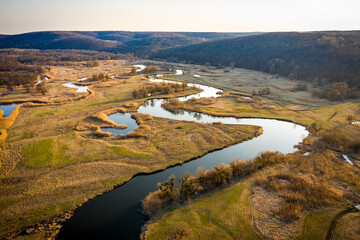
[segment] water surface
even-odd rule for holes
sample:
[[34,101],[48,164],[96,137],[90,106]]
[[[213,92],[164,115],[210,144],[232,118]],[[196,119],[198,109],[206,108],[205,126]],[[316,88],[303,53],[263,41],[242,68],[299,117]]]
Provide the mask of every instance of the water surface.
[[4,116],[7,117],[9,116],[16,107],[19,104],[14,103],[13,104],[1,105],[0,104],[0,109],[4,112]]
[[131,118],[131,114],[129,113],[116,113],[108,116],[108,118],[117,124],[123,124],[127,125],[127,128],[123,129],[109,128],[102,128],[102,131],[105,132],[109,132],[115,135],[119,135],[122,134],[126,135],[128,133],[133,131],[138,125],[135,119]]
[[140,72],[146,68],[146,66],[144,65],[134,65],[134,67],[139,68],[135,71],[137,72]]
[[75,91],[79,93],[86,92],[88,91],[88,86],[80,85],[76,85],[76,82],[78,82],[86,80],[88,78],[82,78],[80,79],[79,79],[73,82],[70,82],[62,84],[62,85],[70,88],[74,88],[78,89]]
[[176,75],[183,75],[183,70],[176,70],[175,76]]

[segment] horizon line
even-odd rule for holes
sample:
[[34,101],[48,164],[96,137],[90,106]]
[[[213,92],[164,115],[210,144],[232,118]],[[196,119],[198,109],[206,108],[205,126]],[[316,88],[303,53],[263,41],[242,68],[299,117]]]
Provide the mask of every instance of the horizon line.
[[353,32],[360,31],[360,29],[348,29],[344,30],[334,29],[324,29],[320,30],[291,30],[269,31],[255,31],[257,30],[251,31],[199,31],[169,30],[38,30],[22,32],[14,33],[0,33],[0,35],[18,35],[30,33],[51,32],[136,32],[157,33],[275,33],[296,32],[302,33],[311,32]]

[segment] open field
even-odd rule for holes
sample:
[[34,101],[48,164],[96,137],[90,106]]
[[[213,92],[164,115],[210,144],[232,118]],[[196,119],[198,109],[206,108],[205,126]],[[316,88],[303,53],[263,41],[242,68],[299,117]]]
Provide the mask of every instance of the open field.
[[[79,129],[83,126],[89,124],[101,126],[104,122],[93,117],[97,113],[122,107],[132,113],[146,98],[133,99],[131,92],[145,84],[140,76],[130,77],[126,75],[131,69],[122,67],[123,61],[101,61],[98,67],[87,69],[78,66],[62,67],[54,67],[51,71],[52,77],[47,84],[50,90],[44,97],[35,96],[51,102],[47,104],[23,104],[17,117],[12,126],[7,129],[7,139],[1,146],[0,158],[1,163],[0,208],[1,219],[0,224],[0,238],[19,233],[40,222],[45,224],[27,230],[27,238],[43,238],[52,236],[59,228],[57,222],[49,221],[57,215],[62,219],[68,217],[67,213],[88,200],[127,181],[136,173],[153,171],[186,161],[215,149],[222,148],[253,137],[259,128],[254,126],[210,125],[156,118],[143,120],[152,130],[143,137],[117,140],[109,138],[100,139],[89,136]],[[108,71],[109,76],[115,75],[114,79],[104,82],[96,83],[90,87],[92,93],[87,98],[76,101],[67,101],[67,99],[78,95],[74,90],[60,85],[63,83],[90,76],[95,73]],[[25,101],[34,97],[18,87],[15,92],[5,96],[6,99],[20,99]],[[195,91],[191,89],[180,94],[185,95]]]

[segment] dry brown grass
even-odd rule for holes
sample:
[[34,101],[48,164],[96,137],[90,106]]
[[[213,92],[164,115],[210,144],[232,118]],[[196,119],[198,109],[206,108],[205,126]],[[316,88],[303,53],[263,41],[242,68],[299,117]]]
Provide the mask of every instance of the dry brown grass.
[[139,125],[136,129],[135,127],[134,131],[128,133],[127,136],[127,137],[138,138],[146,136],[151,130],[151,127],[147,125],[141,124],[143,125]]
[[250,98],[238,97],[236,98],[237,102],[242,103],[253,103],[254,101],[252,98],[248,99]]
[[[127,111],[125,108],[121,107],[117,108],[115,108],[103,111],[103,113],[107,114],[105,115],[110,115],[118,112],[122,113],[126,113]],[[137,105],[136,103],[132,103],[132,105]],[[129,102],[128,104],[130,104]]]
[[211,105],[215,103],[216,103],[216,98],[212,97],[208,98],[202,98],[198,99],[192,98],[187,101],[188,104],[193,105],[199,104],[200,105]]
[[149,215],[152,215],[158,212],[163,206],[164,202],[161,198],[162,194],[160,190],[157,190],[157,191],[149,193],[146,197],[142,202],[145,213]]
[[360,223],[360,212],[356,212],[358,213],[351,213],[346,215],[341,218],[336,227],[334,235],[332,239],[342,239],[347,240],[360,239],[360,227],[359,229]]
[[342,151],[356,154],[360,154],[360,139],[349,135],[350,134],[345,134],[345,133],[336,129],[331,130],[323,132],[320,135],[320,140],[326,144],[327,145],[335,149]]
[[103,122],[107,123],[111,125],[116,126],[117,124],[109,119],[108,117],[109,116],[104,113],[105,112],[100,112],[95,114],[94,113],[93,117]]
[[254,97],[254,101],[251,105],[252,108],[257,109],[272,109],[274,110],[278,108],[274,105],[271,105],[267,104],[267,102],[263,99],[259,97]]
[[6,139],[8,135],[7,134],[7,129],[11,127],[14,123],[16,119],[20,112],[21,105],[18,105],[8,117],[0,116],[0,142],[4,142]]
[[311,175],[315,176],[320,179],[327,182],[332,185],[344,185],[348,186],[348,189],[344,190],[349,196],[355,198],[360,196],[360,170],[345,162],[341,160],[331,151],[328,150],[321,153],[315,153],[308,156],[294,155],[289,163],[297,169],[302,172]]
[[[108,115],[115,114],[113,113],[119,112],[124,113],[128,111],[124,108],[120,107],[120,108],[111,109],[96,113],[92,116],[92,117],[101,121],[104,123],[107,123],[107,125],[101,124],[101,127],[106,127],[113,128],[124,129],[128,127],[126,125],[118,124],[117,124],[108,118]],[[94,129],[98,132],[94,134],[97,136],[101,136],[101,129],[99,133],[98,129]],[[81,128],[81,126],[76,126],[79,128]],[[107,135],[105,132],[103,136]],[[88,127],[82,127],[86,129]]]
[[99,128],[94,132],[96,133],[94,133],[96,137],[102,138],[107,137],[111,137],[112,135],[111,133],[107,132],[100,131],[102,130]]
[[128,102],[123,105],[125,108],[132,109],[137,109],[139,105],[138,103],[134,102]]
[[5,141],[7,137],[7,133],[5,129],[0,129],[0,142],[4,142]]
[[301,217],[302,212],[308,210],[316,208],[322,208],[330,206],[335,206],[342,202],[342,194],[333,190],[325,183],[320,183],[316,181],[318,180],[293,174],[278,174],[276,175],[268,176],[257,180],[256,184],[262,187],[269,192],[276,192],[283,200],[276,212],[276,214],[286,221],[292,221]]
[[164,101],[162,105],[166,110],[173,112],[178,112],[182,110],[184,107],[185,109],[185,103],[178,100],[179,99],[173,98],[171,99],[167,100],[169,101]]

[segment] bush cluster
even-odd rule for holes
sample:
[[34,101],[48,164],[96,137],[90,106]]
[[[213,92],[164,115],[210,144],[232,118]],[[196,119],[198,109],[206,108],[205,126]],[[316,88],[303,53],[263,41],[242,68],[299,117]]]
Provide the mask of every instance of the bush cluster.
[[255,90],[255,88],[252,92],[253,97],[254,96],[259,95],[267,95],[271,93],[271,91],[269,87],[265,87],[267,88],[262,88]]
[[149,194],[143,201],[143,207],[145,212],[149,215],[153,215],[168,203],[175,199],[187,199],[201,192],[210,191],[224,185],[229,184],[232,180],[248,176],[253,173],[266,166],[285,161],[285,157],[281,154],[277,152],[266,152],[258,155],[257,157],[250,161],[245,162],[237,159],[233,161],[228,165],[223,163],[221,166],[217,166],[213,169],[205,171],[203,168],[198,168],[198,177],[192,176],[188,173],[187,173],[175,180],[175,176],[170,176],[167,181],[158,184],[158,190]]
[[302,82],[301,82],[297,84],[296,85],[295,87],[290,90],[293,92],[302,91],[306,91],[307,89],[307,84]]
[[34,86],[38,76],[45,71],[39,66],[28,66],[21,63],[12,57],[8,56],[4,54],[0,54],[0,86],[6,86],[8,90],[12,91],[15,87],[21,85],[25,86],[29,93]]
[[199,104],[202,105],[211,105],[215,103],[216,103],[216,98],[212,97],[207,97],[209,98],[199,98],[201,99],[192,98],[187,101],[188,104],[193,105]]
[[340,83],[335,83],[329,86],[325,87],[321,90],[315,90],[311,93],[314,97],[325,98],[331,101],[341,101],[347,99],[354,99],[359,97],[360,95],[360,91],[357,87],[350,88],[347,83],[343,82],[338,82]]
[[176,98],[171,98],[168,100],[163,102],[162,107],[171,112],[176,113],[180,112],[181,111],[185,108],[185,102],[183,102],[179,100]]
[[360,139],[356,138],[353,138],[340,131],[334,130],[330,130],[332,131],[327,131],[321,134],[320,140],[327,145],[338,150],[358,154],[360,153]]
[[159,83],[143,86],[142,88],[135,90],[132,92],[132,96],[135,98],[148,97],[150,93],[152,95],[159,94],[170,94],[185,91],[188,87],[186,83],[184,82],[181,84],[172,83],[168,83],[162,82],[164,83]]
[[98,74],[93,74],[92,77],[88,78],[89,81],[108,81],[109,79],[109,78],[108,74],[100,73]]

